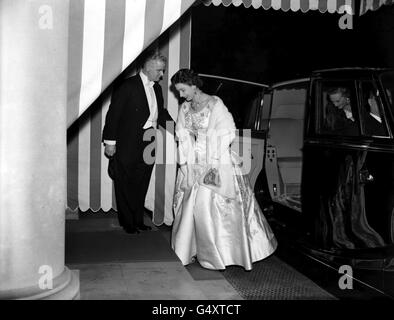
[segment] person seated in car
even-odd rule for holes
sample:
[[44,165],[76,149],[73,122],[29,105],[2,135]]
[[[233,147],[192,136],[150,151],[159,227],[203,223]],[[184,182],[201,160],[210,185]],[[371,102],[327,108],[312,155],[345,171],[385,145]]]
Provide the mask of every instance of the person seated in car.
[[365,107],[366,113],[364,117],[364,126],[365,134],[368,135],[383,136],[387,135],[382,118],[379,111],[378,105],[375,94],[371,90],[368,97],[368,103]]
[[328,96],[329,102],[327,105],[326,110],[325,123],[326,129],[337,134],[346,135],[357,135],[358,133],[357,124],[354,116],[352,110],[350,98],[350,94],[347,88],[339,87],[338,88],[330,89],[327,94]]

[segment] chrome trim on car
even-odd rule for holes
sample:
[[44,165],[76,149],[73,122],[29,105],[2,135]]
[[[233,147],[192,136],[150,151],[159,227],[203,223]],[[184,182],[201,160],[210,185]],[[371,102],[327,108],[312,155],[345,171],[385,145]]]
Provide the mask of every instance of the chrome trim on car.
[[248,81],[232,78],[224,77],[220,76],[212,75],[207,74],[199,73],[199,76],[204,77],[216,79],[232,81],[237,82],[254,85],[266,88],[270,87],[269,86],[264,84]]

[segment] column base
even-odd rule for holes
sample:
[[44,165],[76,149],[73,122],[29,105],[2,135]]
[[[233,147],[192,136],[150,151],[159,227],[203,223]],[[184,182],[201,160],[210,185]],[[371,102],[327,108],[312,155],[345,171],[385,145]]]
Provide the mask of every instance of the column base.
[[0,299],[3,300],[79,300],[80,298],[79,274],[79,270],[71,270],[65,267],[63,273],[61,274],[53,280],[53,289],[41,289],[36,286],[27,288],[23,288],[14,290],[9,290],[6,292],[0,292]]
[[66,267],[70,274],[70,279],[68,283],[60,290],[52,293],[50,291],[48,295],[42,298],[38,298],[41,300],[80,300],[80,287],[79,270],[70,270]]

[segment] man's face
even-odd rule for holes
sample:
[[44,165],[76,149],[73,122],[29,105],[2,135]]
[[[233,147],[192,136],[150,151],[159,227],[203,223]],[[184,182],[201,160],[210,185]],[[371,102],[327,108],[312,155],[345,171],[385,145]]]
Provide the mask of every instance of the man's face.
[[166,66],[164,62],[160,60],[151,60],[146,63],[146,64],[144,69],[145,73],[150,81],[154,81],[156,82],[161,80],[164,74]]
[[346,97],[343,96],[342,93],[334,93],[329,96],[330,100],[334,105],[336,107],[339,109],[343,109],[347,103],[347,101]]

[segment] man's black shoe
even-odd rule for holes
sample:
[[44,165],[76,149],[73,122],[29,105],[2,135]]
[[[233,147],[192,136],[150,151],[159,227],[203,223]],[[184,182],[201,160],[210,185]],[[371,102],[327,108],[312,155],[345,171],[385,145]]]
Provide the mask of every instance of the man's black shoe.
[[124,228],[125,232],[129,234],[139,234],[140,232],[138,229],[133,227],[134,228]]
[[144,230],[142,231],[151,230],[153,229],[149,226],[143,224],[143,225],[136,227],[140,230]]

